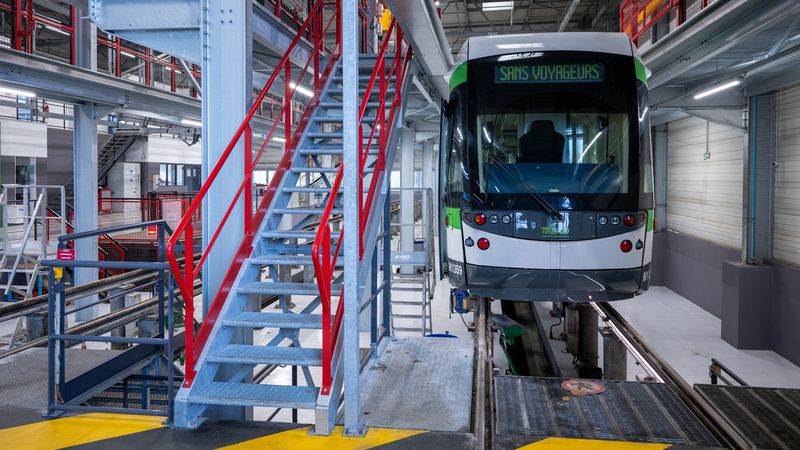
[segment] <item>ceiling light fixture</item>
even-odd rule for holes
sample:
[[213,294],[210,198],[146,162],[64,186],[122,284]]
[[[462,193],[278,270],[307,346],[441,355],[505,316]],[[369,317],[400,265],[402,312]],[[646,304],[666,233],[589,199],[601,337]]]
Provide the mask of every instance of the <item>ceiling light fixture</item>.
[[28,97],[32,98],[37,96],[34,92],[20,90],[7,87],[3,86],[0,86],[0,94],[9,96]]
[[135,59],[137,57],[133,54],[125,51],[121,51],[120,54],[129,58]]
[[695,95],[694,98],[696,100],[704,98],[727,89],[740,85],[742,83],[738,80],[734,80],[729,82],[728,82],[703,91]]
[[512,10],[514,7],[514,0],[510,1],[486,1],[482,2],[481,7],[483,12],[503,11],[508,10]]
[[291,89],[295,89],[296,92],[308,97],[312,97],[314,96],[314,92],[308,89],[293,82],[289,83]]
[[197,127],[202,127],[202,122],[190,119],[183,118],[181,121],[182,124]]

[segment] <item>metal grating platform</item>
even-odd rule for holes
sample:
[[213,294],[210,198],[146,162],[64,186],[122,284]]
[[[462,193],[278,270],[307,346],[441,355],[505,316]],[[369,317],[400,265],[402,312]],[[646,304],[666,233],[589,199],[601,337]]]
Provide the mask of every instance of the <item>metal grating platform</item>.
[[702,446],[718,446],[718,442],[667,386],[662,384],[613,381],[603,381],[605,392],[599,394],[583,396],[573,396],[560,386],[563,379],[507,376],[498,376],[494,378],[496,405],[496,432],[498,442],[513,442],[523,435],[529,442],[532,438],[557,437],[659,443]]
[[[31,348],[20,353],[0,359],[0,407],[12,406],[37,409],[42,410],[47,408],[47,379],[48,373],[47,348]],[[116,350],[99,350],[71,348],[66,350],[66,378],[70,379],[100,365],[123,352]]]
[[789,389],[709,385],[695,385],[695,390],[708,401],[753,448],[768,449],[800,449],[800,389]]
[[471,340],[452,338],[422,337],[393,338],[381,355],[363,370],[367,373],[367,381],[362,392],[362,412],[365,425],[371,427],[400,428],[437,431],[468,432],[470,427],[472,395],[473,349]]

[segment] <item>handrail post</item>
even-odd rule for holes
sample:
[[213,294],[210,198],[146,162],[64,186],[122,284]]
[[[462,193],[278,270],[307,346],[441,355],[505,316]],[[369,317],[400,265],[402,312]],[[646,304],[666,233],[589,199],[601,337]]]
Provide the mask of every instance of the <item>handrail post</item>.
[[284,151],[286,151],[290,148],[292,115],[292,105],[291,101],[292,91],[290,86],[291,82],[291,63],[287,61],[284,72],[285,73],[284,82],[284,138]]
[[185,384],[190,386],[195,376],[194,355],[194,296],[187,298],[188,292],[193,292],[194,276],[194,249],[193,226],[191,220],[186,227],[184,241],[184,273],[185,275],[184,284],[189,287],[181,292],[184,298],[185,340]]
[[248,123],[245,130],[244,178],[247,185],[244,191],[244,232],[245,238],[249,238],[251,233],[253,210],[253,201],[252,196],[253,192],[252,183],[252,168],[258,162],[252,161],[252,126]]

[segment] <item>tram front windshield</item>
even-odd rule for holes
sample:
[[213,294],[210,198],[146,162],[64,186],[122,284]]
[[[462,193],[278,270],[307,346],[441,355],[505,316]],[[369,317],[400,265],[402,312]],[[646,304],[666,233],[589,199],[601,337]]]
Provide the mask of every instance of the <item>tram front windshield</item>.
[[638,129],[631,122],[631,94],[620,86],[631,86],[626,83],[613,83],[614,72],[607,63],[598,80],[540,82],[502,82],[497,62],[476,65],[479,83],[474,86],[475,101],[470,114],[475,140],[472,162],[473,176],[482,194],[523,194],[533,192],[546,196],[550,194],[575,196],[605,194],[612,196],[635,194],[638,166],[637,149],[631,149],[632,136]]

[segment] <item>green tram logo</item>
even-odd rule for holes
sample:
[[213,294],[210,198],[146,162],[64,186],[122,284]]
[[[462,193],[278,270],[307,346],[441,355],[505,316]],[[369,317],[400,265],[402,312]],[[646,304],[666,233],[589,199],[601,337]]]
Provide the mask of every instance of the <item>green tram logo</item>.
[[561,222],[555,222],[541,228],[541,237],[568,237],[570,234],[569,221],[567,219]]
[[599,82],[604,81],[604,66],[600,63],[592,64],[563,64],[503,65],[495,66],[495,84],[526,83],[566,83]]

